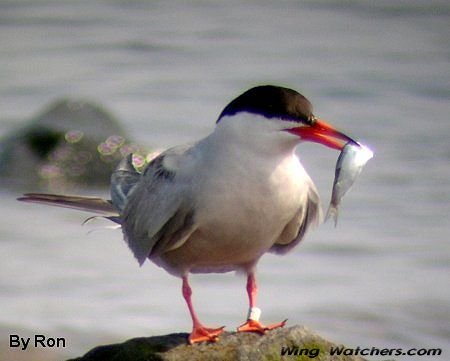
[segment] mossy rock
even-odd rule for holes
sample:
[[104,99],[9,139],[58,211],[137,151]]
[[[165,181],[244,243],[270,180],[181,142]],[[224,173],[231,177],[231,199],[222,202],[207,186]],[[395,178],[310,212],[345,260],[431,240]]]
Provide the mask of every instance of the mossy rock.
[[[244,333],[224,332],[216,343],[202,343],[191,345],[187,345],[188,334],[179,333],[162,336],[135,338],[120,344],[115,344],[96,347],[81,357],[69,361],[98,361],[102,360],[117,361],[192,361],[196,360],[207,361],[235,361],[277,361],[281,360],[300,361],[312,360],[319,361],[364,361],[364,358],[356,356],[344,356],[330,355],[330,348],[339,346],[300,326],[295,326],[271,331],[262,336],[254,333]],[[287,347],[291,350],[291,355],[286,352],[282,356],[282,350]]]

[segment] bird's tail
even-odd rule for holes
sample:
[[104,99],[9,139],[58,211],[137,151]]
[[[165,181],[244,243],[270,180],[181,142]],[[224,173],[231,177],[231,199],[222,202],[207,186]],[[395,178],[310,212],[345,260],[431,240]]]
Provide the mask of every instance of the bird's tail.
[[47,194],[39,193],[28,193],[18,199],[19,201],[42,204],[74,209],[98,214],[116,223],[120,223],[120,216],[118,212],[110,201],[101,198],[95,197],[74,196],[68,195]]
[[37,193],[28,193],[19,198],[18,201],[43,204],[73,209],[95,213],[116,223],[121,224],[120,213],[123,209],[128,195],[140,178],[140,174],[134,167],[132,154],[130,154],[121,161],[112,175],[111,181],[111,192],[112,200],[107,200],[97,197],[91,197],[68,195],[49,194]]

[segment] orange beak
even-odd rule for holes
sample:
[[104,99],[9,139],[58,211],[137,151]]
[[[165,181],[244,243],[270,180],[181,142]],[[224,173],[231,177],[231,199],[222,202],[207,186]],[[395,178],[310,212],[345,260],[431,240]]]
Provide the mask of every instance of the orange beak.
[[348,136],[338,131],[331,125],[321,119],[317,119],[315,123],[311,126],[302,126],[285,130],[290,133],[294,134],[298,136],[302,139],[306,141],[310,141],[322,144],[336,150],[342,150],[346,143],[350,142],[356,144],[358,143]]

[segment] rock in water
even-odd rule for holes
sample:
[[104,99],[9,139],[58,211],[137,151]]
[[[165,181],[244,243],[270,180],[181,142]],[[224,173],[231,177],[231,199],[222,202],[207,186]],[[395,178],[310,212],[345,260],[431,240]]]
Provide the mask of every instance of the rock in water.
[[282,328],[271,331],[262,336],[254,333],[236,333],[224,332],[217,343],[206,343],[187,345],[188,334],[174,334],[143,338],[134,338],[123,343],[96,347],[83,356],[69,361],[176,361],[234,361],[291,360],[304,361],[308,360],[327,361],[364,361],[365,359],[357,356],[343,355],[330,355],[330,350],[334,347],[342,347],[324,339],[300,325],[288,328]]
[[73,186],[101,186],[108,185],[111,173],[119,160],[131,151],[138,152],[138,147],[127,140],[127,135],[115,117],[100,106],[89,101],[68,99],[60,99],[51,104],[43,111],[32,119],[23,127],[3,138],[0,144],[0,178],[2,185],[11,186],[19,186],[28,190],[46,189],[53,191],[61,191],[69,189]]

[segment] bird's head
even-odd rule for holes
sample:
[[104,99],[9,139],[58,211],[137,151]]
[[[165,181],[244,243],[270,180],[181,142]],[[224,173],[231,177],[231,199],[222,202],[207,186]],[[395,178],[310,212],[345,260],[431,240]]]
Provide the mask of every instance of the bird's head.
[[217,123],[221,122],[224,118],[246,113],[259,116],[262,119],[269,121],[275,129],[296,136],[299,141],[310,141],[322,144],[334,149],[341,150],[347,142],[356,143],[353,139],[341,132],[325,121],[314,116],[311,102],[301,94],[294,90],[277,86],[269,85],[253,87],[230,102],[224,109],[218,118]]

